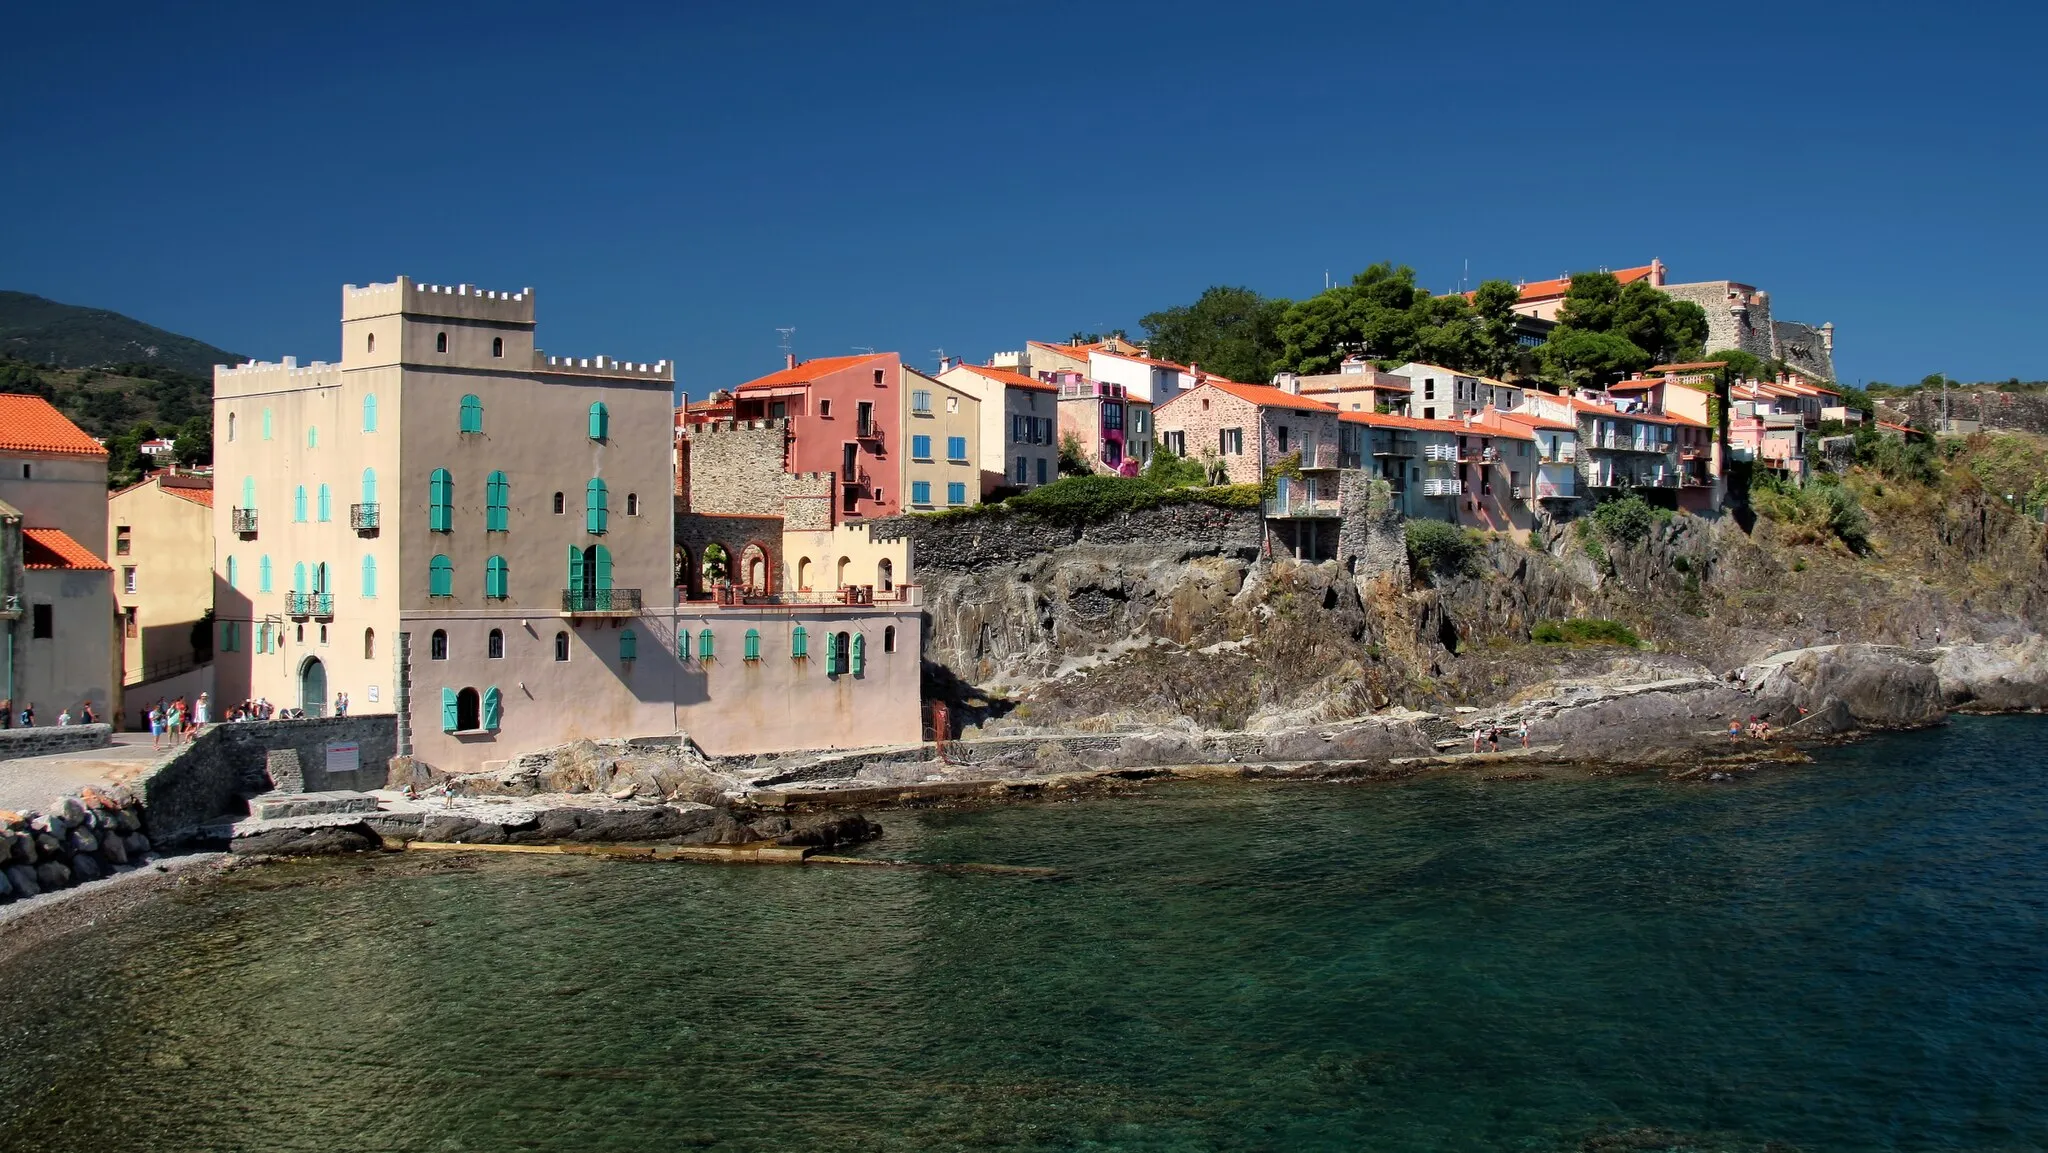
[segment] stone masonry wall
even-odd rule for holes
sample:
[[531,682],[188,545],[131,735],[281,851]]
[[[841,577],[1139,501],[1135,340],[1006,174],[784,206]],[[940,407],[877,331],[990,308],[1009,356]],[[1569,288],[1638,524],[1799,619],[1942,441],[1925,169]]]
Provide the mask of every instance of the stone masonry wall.
[[[1986,430],[2016,430],[2048,435],[2048,392],[2017,393],[1986,389],[1966,391],[1951,388],[1948,394],[1949,416],[1956,421],[1979,421]],[[1932,428],[1939,423],[1942,407],[1942,396],[1939,389],[1915,391],[1902,399],[1885,398],[1884,407],[1918,422],[1921,427]]]
[[1261,542],[1260,513],[1186,502],[1125,514],[1105,523],[1085,526],[1058,525],[1021,515],[939,516],[906,515],[869,522],[875,540],[906,538],[912,543],[917,575],[930,570],[973,571],[997,565],[1014,564],[1078,543],[1132,547],[1156,552],[1161,560],[1203,555],[1234,555],[1248,560],[1258,555]]
[[111,743],[111,726],[107,724],[94,725],[44,726],[0,730],[0,762],[21,758],[105,747]]
[[1399,587],[1406,587],[1410,578],[1404,523],[1389,482],[1366,471],[1346,469],[1339,476],[1340,521],[1338,559],[1360,584],[1379,578],[1391,578]]
[[1259,446],[1262,433],[1259,408],[1211,385],[1184,392],[1155,411],[1155,443],[1164,443],[1163,435],[1176,430],[1184,433],[1185,455],[1191,459],[1218,458],[1220,431],[1227,429],[1242,429],[1243,452],[1221,456],[1231,483],[1260,483]]
[[[212,727],[194,741],[157,762],[132,785],[143,803],[144,829],[154,841],[176,840],[216,817],[235,811],[242,794],[264,791],[271,783],[266,772],[271,751],[291,750],[296,753],[304,789],[309,791],[362,790],[385,787],[388,763],[396,752],[396,715],[372,714],[346,717],[223,723]],[[359,747],[358,768],[345,772],[327,772],[327,753],[330,742],[355,742]]]
[[781,486],[788,422],[780,420],[728,422],[689,426],[684,431],[689,443],[688,508],[695,514],[782,516]]
[[[1668,296],[1700,305],[1706,315],[1709,330],[1703,351],[1711,352],[1734,348],[1768,360],[1775,355],[1769,295],[1744,285],[1726,281],[1710,281],[1690,284],[1666,285],[1662,289]],[[1732,291],[1747,302],[1746,313],[1734,312],[1729,297]]]

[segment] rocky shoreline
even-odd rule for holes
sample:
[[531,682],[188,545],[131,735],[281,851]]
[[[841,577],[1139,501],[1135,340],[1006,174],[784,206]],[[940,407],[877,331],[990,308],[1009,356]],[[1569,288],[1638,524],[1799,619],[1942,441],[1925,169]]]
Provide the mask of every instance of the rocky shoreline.
[[[1484,780],[1535,780],[1565,774],[1659,773],[1672,780],[1718,781],[1765,766],[1806,761],[1804,749],[1869,733],[1939,725],[1953,712],[2038,712],[2048,707],[2048,643],[2032,637],[2024,643],[1920,649],[1864,644],[1830,645],[1781,653],[1730,673],[1623,662],[1606,676],[1545,684],[1492,707],[1438,713],[1393,709],[1342,721],[1244,731],[1201,730],[1190,725],[1097,732],[1028,733],[948,743],[941,758],[931,745],[712,761],[678,738],[583,742],[522,756],[499,772],[422,779],[395,768],[392,788],[362,793],[266,793],[250,801],[251,815],[200,827],[196,841],[219,852],[159,862],[142,836],[135,800],[115,793],[59,799],[48,814],[0,814],[12,896],[116,873],[138,900],[153,888],[129,878],[198,860],[254,863],[270,857],[381,851],[417,843],[486,845],[619,844],[830,849],[879,835],[871,812],[937,805],[973,805],[1118,793],[1174,781],[1390,782],[1438,772],[1474,772]],[[59,931],[100,914],[97,901],[42,899],[1,905],[0,938]],[[1727,723],[1755,716],[1770,721],[1778,739],[1729,741]],[[1523,727],[1531,733],[1528,746],[1504,735],[1500,750],[1474,751],[1472,733]],[[735,858],[800,860],[799,853]]]

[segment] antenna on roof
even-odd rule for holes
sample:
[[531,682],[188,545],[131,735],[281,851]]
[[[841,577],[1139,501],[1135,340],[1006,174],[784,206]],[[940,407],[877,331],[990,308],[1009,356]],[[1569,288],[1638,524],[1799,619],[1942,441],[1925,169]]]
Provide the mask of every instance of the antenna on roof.
[[795,326],[783,327],[778,326],[776,330],[780,335],[780,342],[779,349],[786,359],[793,353],[792,340],[793,334],[796,330]]
[[871,355],[875,353],[876,350],[874,346],[850,346],[853,351],[859,352]]
[[931,349],[938,361],[938,370],[943,373],[946,370],[948,357],[943,347]]

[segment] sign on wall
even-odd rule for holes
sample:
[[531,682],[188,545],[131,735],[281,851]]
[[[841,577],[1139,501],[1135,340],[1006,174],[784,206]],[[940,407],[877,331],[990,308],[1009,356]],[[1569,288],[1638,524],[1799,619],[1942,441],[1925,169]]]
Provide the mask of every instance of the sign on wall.
[[325,748],[325,768],[328,773],[352,773],[360,769],[360,751],[359,742],[351,741],[330,741]]

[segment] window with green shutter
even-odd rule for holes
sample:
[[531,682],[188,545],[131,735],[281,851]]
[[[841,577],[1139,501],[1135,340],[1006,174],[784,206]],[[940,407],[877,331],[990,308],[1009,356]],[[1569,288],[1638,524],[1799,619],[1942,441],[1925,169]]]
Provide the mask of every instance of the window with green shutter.
[[266,553],[259,557],[259,592],[268,593],[273,591],[272,561]]
[[791,641],[791,653],[792,659],[805,659],[808,655],[808,634],[804,626],[798,625],[793,629]]
[[483,433],[483,411],[480,398],[473,394],[466,394],[460,400],[459,433]]
[[851,643],[851,670],[853,675],[857,677],[863,675],[865,671],[865,643],[863,634],[854,634]]
[[608,524],[607,489],[605,482],[600,478],[591,478],[586,487],[586,529],[588,533],[600,535],[606,533]]
[[232,588],[236,587],[237,581],[237,567],[236,558],[231,555],[226,558],[225,565],[225,575],[226,583]]
[[373,394],[365,394],[362,405],[362,426],[364,432],[377,432],[377,397]]
[[297,562],[294,566],[291,592],[304,593],[308,591],[306,584],[307,569],[304,562]]
[[304,485],[295,486],[293,504],[293,521],[302,523],[307,520],[307,493]]
[[757,662],[760,658],[760,635],[757,629],[751,628],[745,633],[744,642],[743,659],[748,662]]
[[487,532],[504,532],[509,530],[509,483],[503,471],[493,471],[488,476],[486,485],[487,507]]
[[837,675],[839,671],[838,660],[838,654],[835,634],[830,633],[826,634],[825,672],[828,677]]
[[442,690],[443,731],[451,733],[457,731],[459,723],[459,714],[456,690],[445,686]]
[[594,576],[594,589],[601,591],[610,591],[613,586],[613,563],[608,548],[602,545],[597,545],[592,548],[592,568]]
[[252,476],[245,476],[242,485],[242,507],[246,509],[252,509],[256,508],[255,484]]
[[317,426],[308,426],[307,435],[307,447],[315,450],[318,446],[318,437]]
[[262,415],[261,425],[262,439],[267,441],[273,439],[273,426],[272,411],[268,408],[264,408]]
[[621,631],[619,639],[619,657],[622,662],[631,662],[637,660],[637,634],[633,629],[627,628]]
[[376,590],[377,570],[376,561],[373,556],[366,555],[362,558],[361,567],[361,595],[365,598],[374,598],[377,594]]
[[601,442],[608,440],[609,419],[607,407],[601,402],[594,402],[589,408],[589,440]]
[[710,662],[714,657],[714,638],[713,631],[709,628],[705,628],[699,633],[698,642],[698,659],[702,662]]
[[437,468],[431,473],[429,492],[430,503],[429,514],[429,531],[445,533],[452,531],[452,474],[444,468]]
[[452,597],[454,580],[452,563],[446,555],[437,554],[431,559],[429,572],[430,580],[429,597]]
[[496,731],[502,727],[502,694],[496,686],[486,688],[482,698],[482,708],[481,727],[487,730]]
[[491,599],[507,599],[509,595],[509,569],[505,558],[496,554],[488,559],[486,568],[485,597]]
[[331,492],[329,486],[323,483],[318,488],[316,510],[317,520],[323,523],[330,522],[332,518]]
[[365,468],[362,475],[361,486],[361,502],[366,505],[373,505],[377,503],[377,480],[374,468]]

